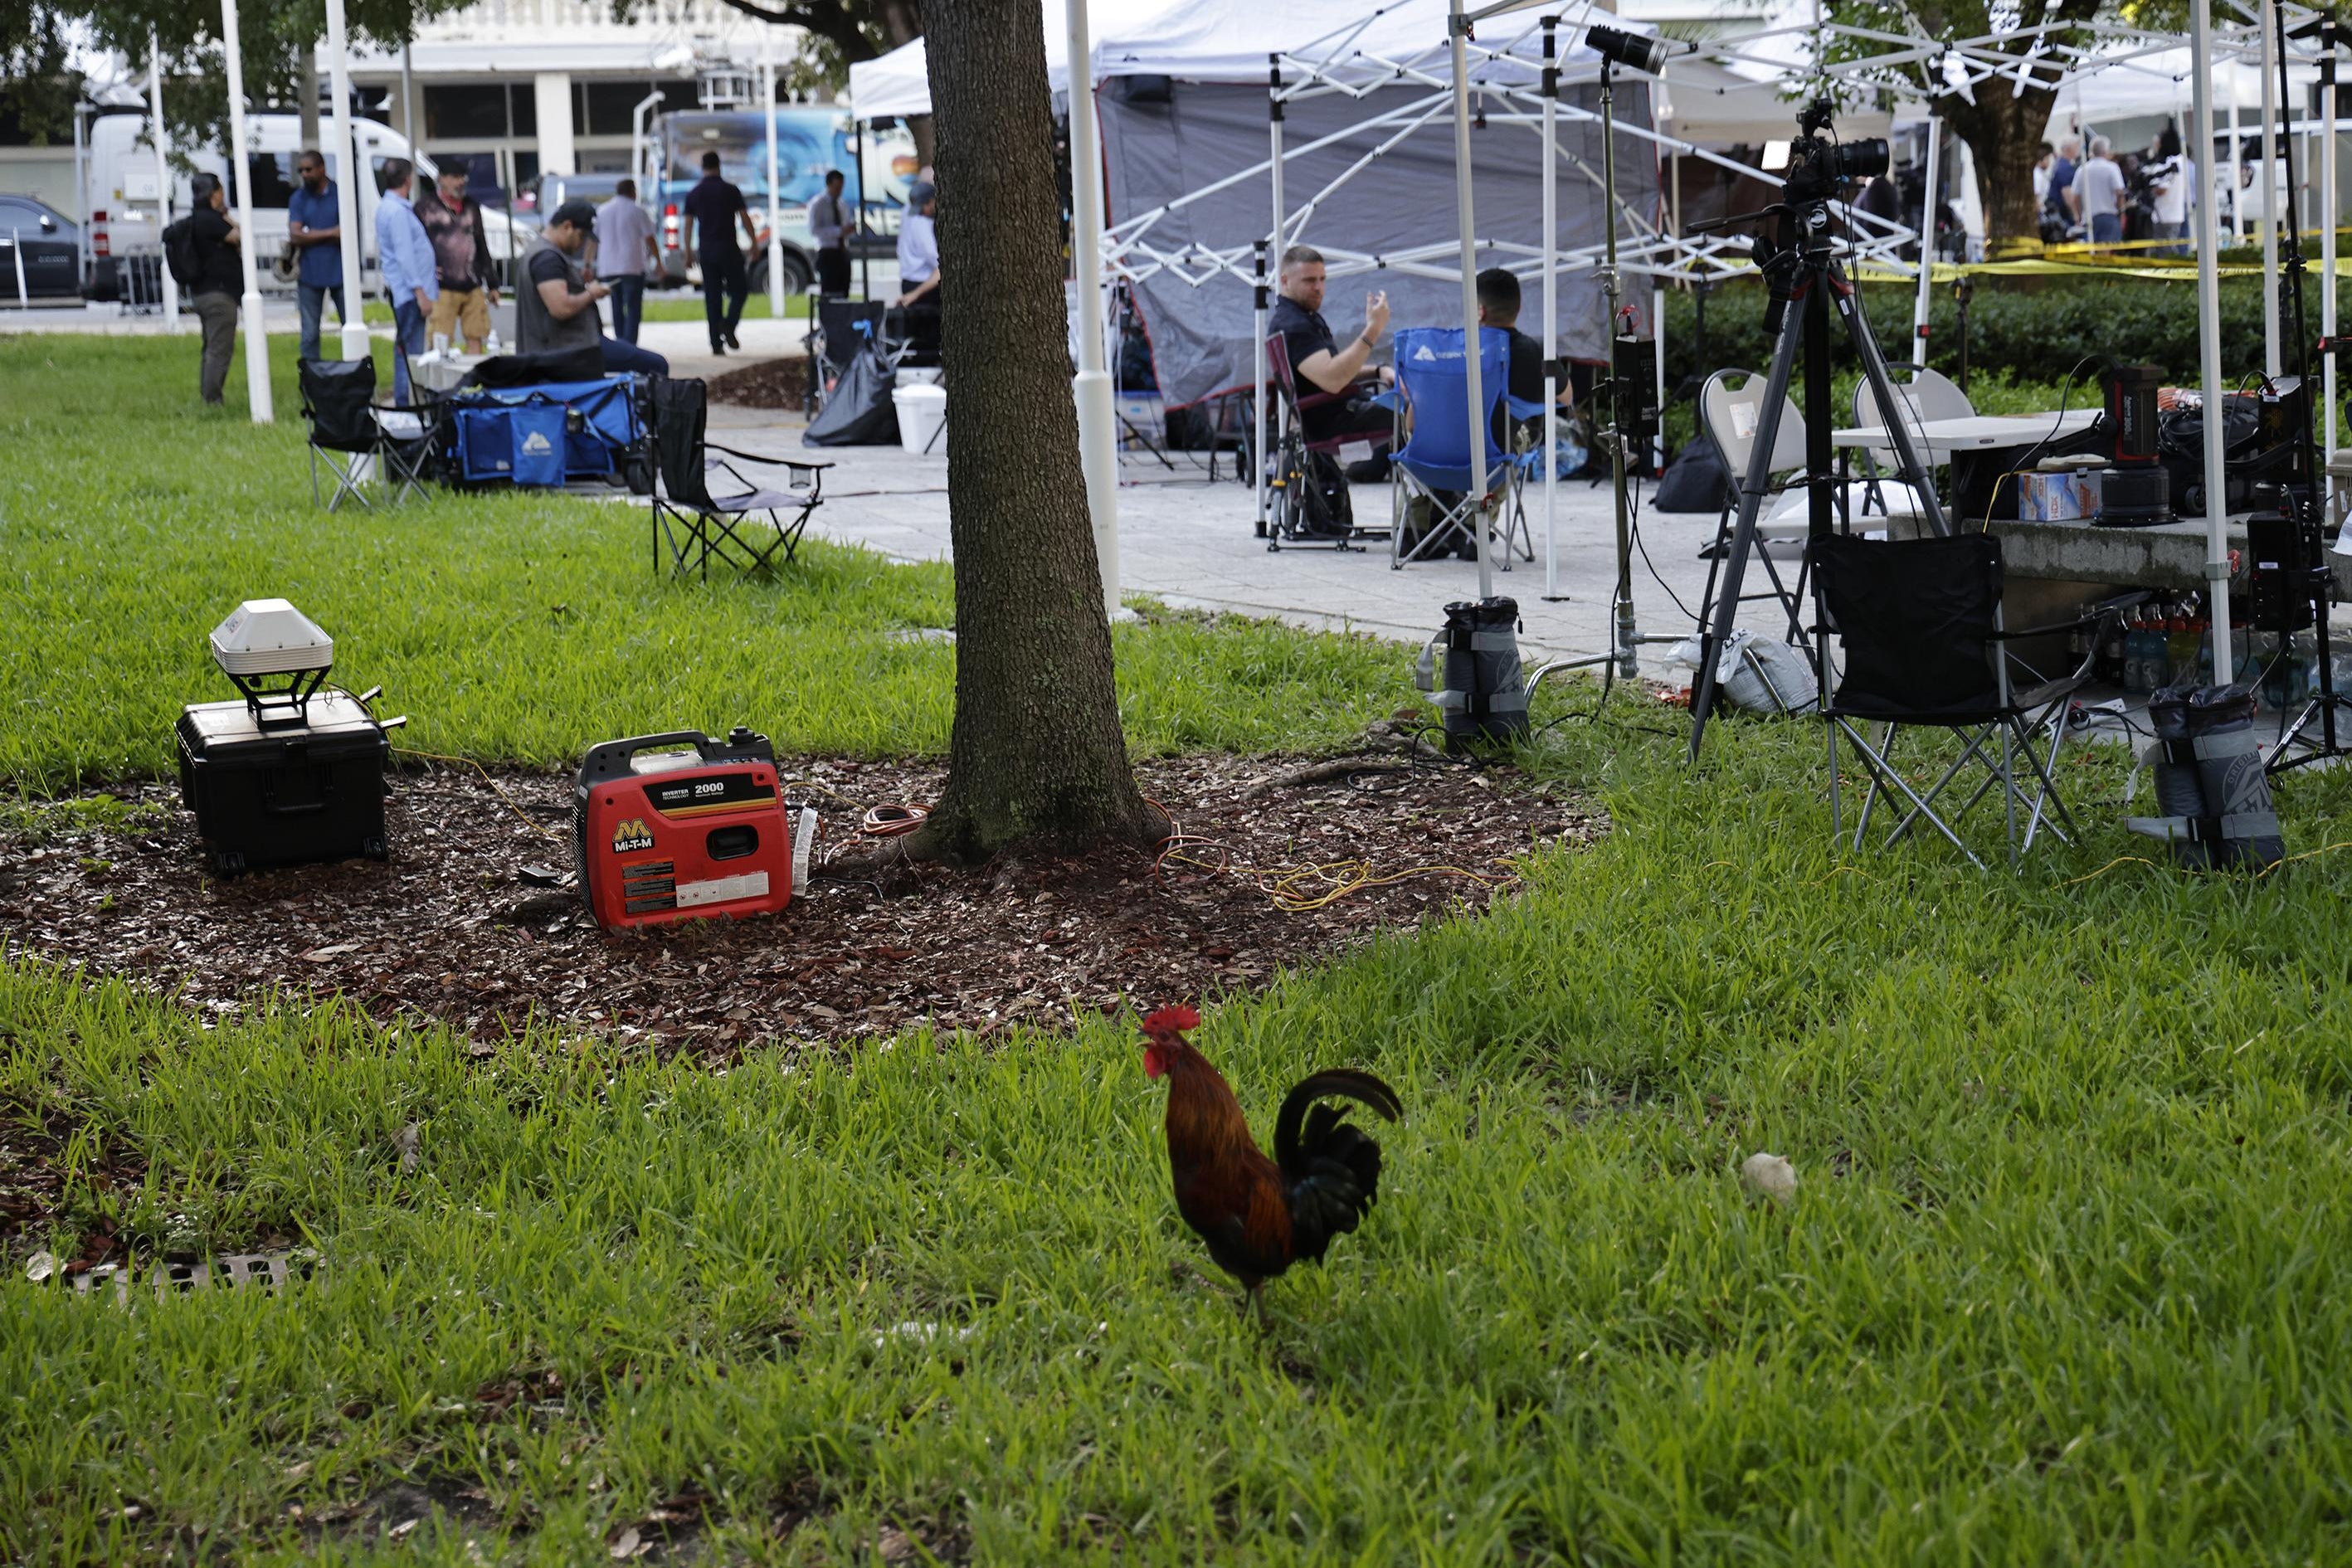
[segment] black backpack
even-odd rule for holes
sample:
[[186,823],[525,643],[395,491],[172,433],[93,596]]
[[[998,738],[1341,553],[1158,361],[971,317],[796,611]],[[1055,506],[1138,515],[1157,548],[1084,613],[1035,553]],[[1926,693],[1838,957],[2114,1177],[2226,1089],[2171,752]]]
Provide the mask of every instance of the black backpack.
[[191,287],[200,280],[202,273],[189,216],[183,216],[167,226],[163,231],[161,238],[165,264],[173,279],[183,287]]

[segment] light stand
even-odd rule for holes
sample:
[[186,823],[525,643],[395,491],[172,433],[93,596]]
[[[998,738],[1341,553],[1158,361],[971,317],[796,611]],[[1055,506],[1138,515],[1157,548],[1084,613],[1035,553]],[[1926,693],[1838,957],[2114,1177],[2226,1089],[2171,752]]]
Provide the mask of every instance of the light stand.
[[[1613,676],[1632,679],[1638,674],[1637,649],[1643,639],[1638,631],[1632,586],[1632,531],[1626,456],[1628,444],[1639,438],[1639,416],[1628,416],[1646,390],[1633,384],[1621,357],[1619,322],[1623,297],[1617,247],[1613,70],[1620,63],[1654,76],[1663,68],[1670,47],[1664,40],[1597,26],[1587,28],[1586,43],[1601,56],[1600,92],[1604,203],[1604,261],[1601,275],[1608,306],[1610,425],[1598,435],[1611,454],[1617,577],[1613,595],[1613,646],[1610,653],[1580,659],[1548,661],[1533,669],[1526,682],[1529,691],[1552,673],[1598,666],[1613,666]],[[1547,359],[1547,371],[1556,369],[1556,362]],[[1545,344],[1549,355],[1556,345]]]

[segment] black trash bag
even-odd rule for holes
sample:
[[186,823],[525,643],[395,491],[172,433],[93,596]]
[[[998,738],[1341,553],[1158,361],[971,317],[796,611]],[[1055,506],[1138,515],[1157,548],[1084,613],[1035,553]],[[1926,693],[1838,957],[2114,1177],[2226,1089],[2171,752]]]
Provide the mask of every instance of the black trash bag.
[[804,432],[804,447],[833,447],[898,444],[900,435],[892,395],[895,386],[895,372],[877,349],[869,346],[855,354],[842,373],[825,406]]
[[1695,439],[1685,443],[1657,482],[1651,505],[1651,510],[1663,513],[1686,513],[1719,516],[1736,495],[1732,479],[1711,440]]
[[2148,710],[2157,739],[2142,756],[2154,763],[2159,817],[2126,819],[2130,830],[2169,842],[2178,865],[2194,868],[2270,867],[2284,858],[2284,845],[2266,773],[2254,734],[2255,690],[2251,683],[2221,687],[2169,686],[2150,697]]
[[[1417,661],[1416,682],[1441,710],[1448,752],[1457,753],[1474,745],[1508,744],[1528,736],[1528,698],[1516,637],[1520,623],[1517,601],[1501,595],[1475,602],[1455,602],[1445,606],[1446,626],[1431,638]],[[1441,645],[1444,648],[1442,668],[1437,658]]]

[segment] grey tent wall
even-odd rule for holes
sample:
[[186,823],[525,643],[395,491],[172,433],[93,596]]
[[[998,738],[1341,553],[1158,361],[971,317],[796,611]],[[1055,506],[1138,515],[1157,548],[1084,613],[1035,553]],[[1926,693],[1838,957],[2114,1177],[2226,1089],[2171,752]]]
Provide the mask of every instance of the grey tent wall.
[[[1357,100],[1338,94],[1289,103],[1284,141],[1295,149],[1420,100],[1437,108],[1427,123],[1325,199],[1293,238],[1300,243],[1380,254],[1445,241],[1455,231],[1452,126],[1442,89],[1395,86]],[[1109,221],[1115,226],[1266,160],[1267,93],[1263,86],[1177,82],[1166,98],[1131,99],[1112,78],[1098,97],[1108,164]],[[1161,272],[1146,278],[1135,289],[1151,337],[1163,396],[1175,405],[1251,382],[1254,323],[1248,279],[1223,274],[1198,286]],[[1472,132],[1478,237],[1535,247],[1541,244],[1540,139],[1535,126],[1493,120]],[[1597,122],[1567,119],[1570,106],[1597,113],[1597,86],[1563,88],[1557,241],[1562,250],[1601,241],[1601,132]],[[1161,218],[1143,239],[1152,248],[1170,252],[1193,243],[1241,252],[1272,229],[1267,181],[1245,179]],[[1342,338],[1360,326],[1366,292],[1387,289],[1395,326],[1460,325],[1459,283],[1381,270],[1333,279],[1324,312]],[[1596,362],[1606,357],[1605,303],[1593,265],[1562,268],[1559,353]],[[1285,183],[1292,212],[1398,128],[1362,128],[1325,148],[1286,161]],[[1619,179],[1622,202],[1654,224],[1660,210],[1654,144],[1620,132]],[[1535,257],[1485,250],[1480,266],[1509,265],[1525,281],[1521,331],[1540,331],[1540,297]],[[1620,116],[1643,127],[1653,123],[1646,84],[1620,83]],[[1519,99],[1486,98],[1486,113],[1540,114],[1532,93]],[[1646,332],[1650,301],[1644,289],[1627,291]]]

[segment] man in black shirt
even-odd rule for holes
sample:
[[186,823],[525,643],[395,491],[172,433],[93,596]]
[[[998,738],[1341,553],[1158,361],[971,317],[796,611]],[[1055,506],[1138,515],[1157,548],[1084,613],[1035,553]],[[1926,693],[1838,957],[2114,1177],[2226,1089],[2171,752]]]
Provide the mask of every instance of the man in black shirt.
[[706,308],[712,353],[723,356],[728,347],[740,348],[737,333],[750,288],[743,249],[736,245],[730,219],[740,222],[747,247],[756,248],[759,243],[742,191],[722,177],[720,156],[714,151],[702,155],[703,178],[688,194],[683,205],[689,223],[688,267],[700,256]]
[[611,292],[607,283],[587,281],[581,258],[595,225],[596,209],[585,200],[572,199],[560,205],[547,221],[541,236],[523,259],[527,286],[517,292],[518,349],[524,353],[559,353],[593,346],[599,348],[607,371],[667,374],[668,365],[663,355],[602,334],[595,304]]
[[[1375,407],[1351,411],[1345,401],[1386,327],[1390,310],[1384,290],[1367,295],[1365,328],[1341,347],[1320,312],[1326,289],[1326,264],[1320,253],[1306,246],[1293,246],[1282,254],[1279,278],[1280,295],[1269,314],[1269,328],[1285,340],[1298,395],[1303,400],[1319,392],[1337,395],[1334,399],[1300,411],[1303,434],[1312,443],[1350,435],[1363,437],[1374,448],[1372,458],[1351,466],[1348,478],[1358,482],[1380,482],[1387,478],[1387,448],[1394,433],[1391,411]],[[1382,384],[1392,380],[1392,372],[1383,365],[1376,373]]]
[[[1522,306],[1522,291],[1518,279],[1506,268],[1495,268],[1479,272],[1476,282],[1480,325],[1500,328],[1509,335],[1509,353],[1507,388],[1508,398],[1539,407],[1543,398],[1543,347],[1537,340],[1516,329]],[[1540,445],[1539,419],[1514,420],[1507,403],[1497,403],[1492,427],[1496,445],[1507,454],[1514,449],[1515,426],[1525,426],[1536,429],[1535,444]],[[1572,403],[1571,388],[1563,383],[1556,387],[1556,400],[1564,408]]]
[[206,405],[223,405],[225,384],[234,348],[243,284],[240,230],[226,215],[226,195],[218,177],[200,172],[191,178],[194,206],[187,221],[199,271],[197,280],[191,285],[191,307],[201,321],[200,395]]

